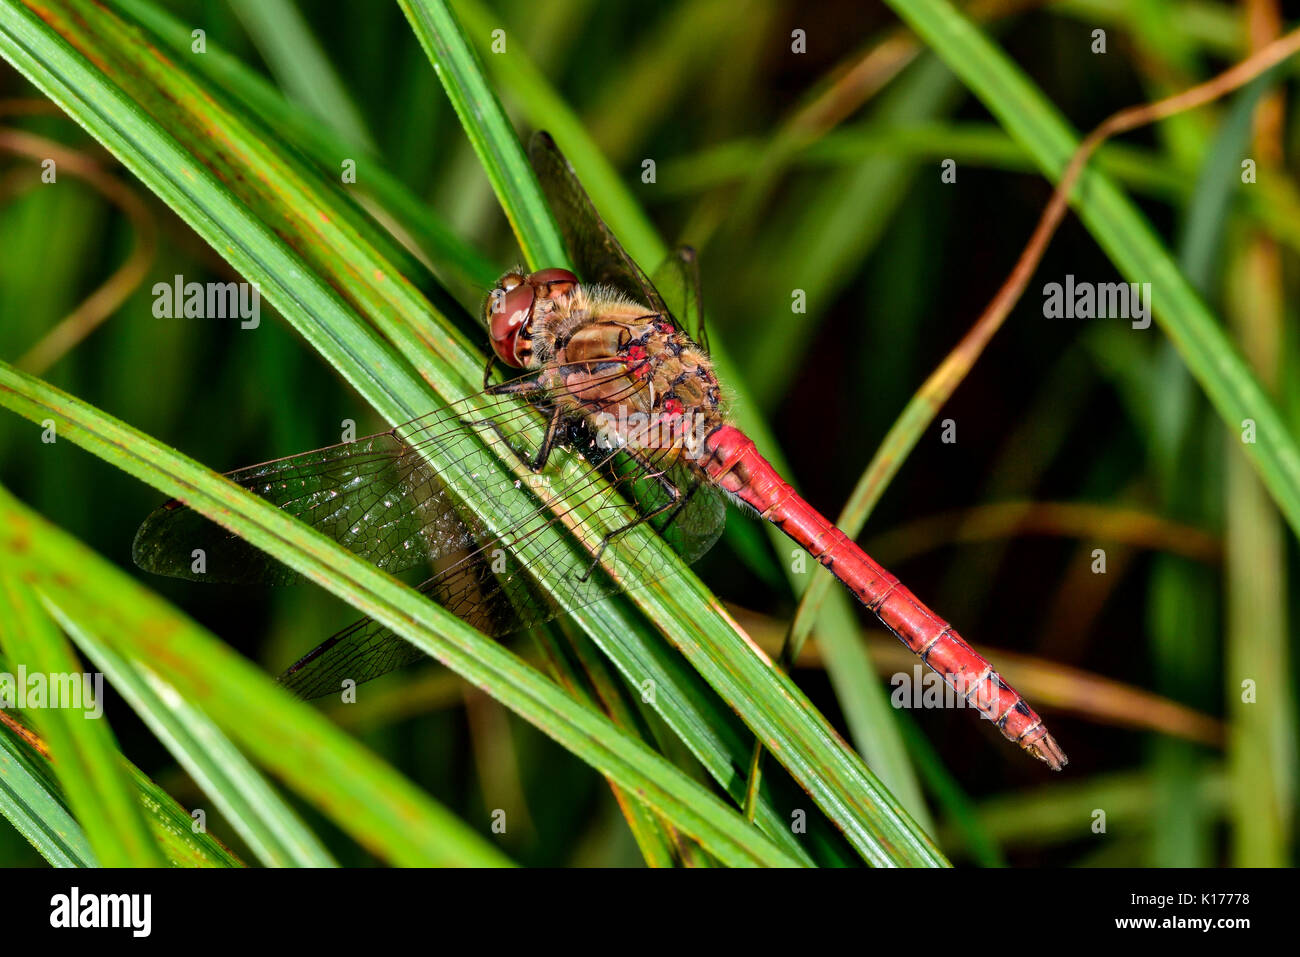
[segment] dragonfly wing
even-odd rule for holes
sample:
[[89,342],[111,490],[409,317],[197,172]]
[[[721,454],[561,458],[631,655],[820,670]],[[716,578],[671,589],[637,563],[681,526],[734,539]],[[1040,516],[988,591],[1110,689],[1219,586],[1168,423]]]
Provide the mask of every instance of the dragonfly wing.
[[[441,558],[436,574],[418,588],[431,599],[488,636],[499,637],[603,600],[633,585],[665,581],[680,567],[655,549],[636,549],[619,533],[607,539],[574,528],[582,548],[565,549],[559,540],[542,544],[542,533],[573,518],[568,509],[532,512],[503,534],[499,546],[485,545]],[[594,442],[583,451],[587,462],[549,485],[557,494],[598,518],[610,512],[609,525],[617,529],[636,522],[639,514],[646,517],[686,559],[693,561],[719,537],[725,514],[723,501],[711,486],[699,485],[685,468],[675,466],[664,474],[684,486],[678,500],[655,475],[665,471],[650,459],[635,460],[618,452],[594,458]],[[293,666],[280,680],[286,687],[305,698],[338,692],[344,679],[362,682],[419,659],[422,653],[379,623],[365,618],[334,636]],[[604,542],[604,559],[612,559],[619,577],[611,576],[594,557]]]
[[692,247],[682,245],[669,254],[654,273],[652,281],[681,327],[707,352],[708,348],[707,332],[704,323],[698,255]]
[[[471,545],[482,533],[481,525],[463,512],[464,489],[434,473],[426,455],[458,462],[457,475],[476,475],[489,461],[479,436],[470,435],[471,424],[489,419],[506,427],[536,418],[536,412],[509,397],[481,394],[391,431],[230,472],[226,477],[307,523],[384,570],[394,573],[428,563],[437,557]],[[285,584],[301,580],[290,568],[175,499],[151,513],[138,530],[133,546],[135,564],[148,571],[192,580],[245,584]],[[511,483],[499,481],[492,486],[484,479],[471,490],[480,499],[514,493]]]
[[[694,563],[708,551],[721,535],[726,520],[726,500],[724,494],[714,486],[701,482],[697,475],[682,464],[674,464],[663,473],[667,483],[651,476],[660,471],[652,459],[639,459],[621,453],[609,463],[608,469],[625,487],[625,492],[634,498],[641,513],[652,516],[649,522],[687,564]],[[669,488],[676,489],[676,500]]]
[[[383,433],[347,443],[237,470],[226,477],[313,526],[356,553],[391,572],[411,567],[429,558],[430,533],[422,526],[430,517],[418,506],[433,494],[432,477],[423,460],[393,433]],[[133,547],[135,564],[148,571],[188,579],[242,584],[257,583],[284,584],[300,580],[291,569],[209,519],[173,500],[150,514],[138,530]],[[446,536],[465,535],[455,516],[435,517],[435,530]]]
[[363,619],[328,639],[293,665],[276,680],[299,698],[310,699],[339,692],[346,679],[360,684],[416,662],[426,657],[417,647],[371,619]]
[[600,216],[573,169],[550,135],[539,130],[533,137],[529,147],[530,160],[564,235],[565,241],[581,279],[585,282],[609,285],[665,315],[669,315],[666,305],[651,281],[626,251]]
[[[538,410],[510,396],[485,393],[381,435],[236,471],[230,477],[390,572],[423,564],[433,572],[420,590],[486,635],[499,636],[588,605],[634,585],[661,581],[681,566],[661,548],[632,546],[624,531],[647,520],[692,560],[716,537],[722,514],[671,449],[635,454],[604,447],[577,413],[562,433],[574,453],[537,476],[498,468],[508,448],[521,463],[531,459],[530,437],[541,433]],[[239,582],[293,581],[292,571],[176,501],[151,514],[137,535],[134,556],[142,568],[194,579]],[[336,635],[292,668],[284,683],[305,696],[335,691],[344,676],[363,681],[420,658],[418,651],[377,623],[363,620]],[[646,388],[645,382],[621,370],[593,383],[593,392],[609,397]],[[192,564],[195,549],[204,550],[205,571]],[[428,461],[441,464],[437,475]]]
[[726,497],[717,487],[697,481],[682,467],[673,472],[673,482],[684,491],[685,498],[681,508],[674,514],[665,515],[665,524],[657,529],[686,563],[693,563],[703,556],[716,542],[724,530],[726,515]]
[[[499,637],[554,616],[557,611],[542,603],[523,577],[499,576],[492,568],[498,557],[485,549],[445,558],[438,573],[420,585],[418,590],[491,638]],[[308,699],[339,692],[345,679],[362,683],[427,657],[418,648],[373,619],[361,619],[331,637],[290,667],[279,679],[281,684],[299,696]]]

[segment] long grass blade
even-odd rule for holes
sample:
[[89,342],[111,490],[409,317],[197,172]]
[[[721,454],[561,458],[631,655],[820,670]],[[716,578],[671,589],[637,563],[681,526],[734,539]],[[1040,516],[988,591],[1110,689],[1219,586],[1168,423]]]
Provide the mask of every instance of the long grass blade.
[[[58,433],[196,509],[260,547],[270,549],[304,577],[326,587],[480,686],[599,770],[631,790],[728,864],[792,865],[797,862],[675,768],[601,716],[582,706],[525,662],[404,585],[263,500],[68,395],[0,364],[0,402],[23,415],[54,419]],[[8,548],[19,540],[33,543],[23,568],[41,575],[40,586],[55,601],[84,613],[97,601],[114,610],[116,621],[102,632],[113,646],[147,662],[184,696],[202,697],[210,714],[264,762],[275,760],[287,774],[293,764],[295,786],[310,793],[336,792],[351,785],[367,788],[367,800],[378,801],[373,789],[391,788],[406,801],[424,805],[428,818],[442,817],[442,838],[452,846],[439,851],[486,863],[500,858],[414,791],[385,768],[371,766],[368,777],[357,767],[315,766],[312,757],[277,739],[276,731],[297,725],[321,734],[324,721],[271,686],[255,670],[192,626],[176,638],[174,622],[162,628],[156,620],[169,618],[160,601],[44,524],[10,504]],[[132,603],[110,600],[114,594],[132,594]],[[94,567],[95,575],[77,576],[76,568]]]
[[175,689],[142,664],[130,662],[94,633],[92,623],[79,620],[57,605],[51,610],[73,642],[104,672],[108,681],[126,700],[183,767],[265,866],[333,867],[334,861],[307,827],[206,714],[176,693]]
[[[48,600],[74,618],[101,622],[112,649],[131,662],[145,662],[181,694],[204,702],[210,715],[248,750],[367,846],[397,863],[489,866],[507,863],[497,850],[404,779],[300,702],[295,702],[252,667],[106,561],[23,507],[7,493],[0,493],[0,512],[3,516],[5,566],[22,575]],[[81,435],[89,442],[96,433],[92,420],[80,420]],[[62,779],[80,788],[83,774]],[[103,797],[97,789],[91,802],[96,807]],[[57,760],[60,742],[53,740],[52,749]],[[27,544],[20,552],[13,548],[19,541]]]
[[[567,261],[564,245],[540,190],[519,189],[518,184],[535,182],[532,170],[516,136],[478,62],[476,54],[447,4],[439,0],[398,0],[429,60],[437,66],[439,78],[474,148],[529,263]],[[503,54],[510,39],[501,31],[492,41],[501,44]]]
[[[8,660],[41,682],[23,681],[23,691],[43,696],[24,709],[49,747],[60,783],[97,859],[107,866],[160,866],[164,860],[146,825],[133,789],[122,769],[123,761],[103,714],[93,714],[93,708],[103,706],[103,699],[87,700],[94,692],[91,676],[83,670],[68,643],[47,614],[29,578],[23,575],[22,559],[37,543],[25,537],[21,529],[9,525],[6,517],[7,540],[0,552],[0,643]],[[78,706],[52,697],[61,688],[75,692]]]
[[56,783],[30,754],[25,743],[6,726],[0,726],[0,812],[31,845],[54,867],[92,867],[98,865],[98,861],[82,829],[63,802]]

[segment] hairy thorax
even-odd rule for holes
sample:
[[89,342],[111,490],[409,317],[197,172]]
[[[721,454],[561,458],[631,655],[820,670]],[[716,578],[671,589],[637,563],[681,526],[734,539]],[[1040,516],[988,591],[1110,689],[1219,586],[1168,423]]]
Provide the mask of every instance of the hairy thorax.
[[631,449],[692,451],[692,446],[722,423],[720,389],[707,355],[667,317],[602,287],[583,287],[564,299],[553,303],[532,329],[535,360],[553,381],[543,383],[584,418],[593,431]]

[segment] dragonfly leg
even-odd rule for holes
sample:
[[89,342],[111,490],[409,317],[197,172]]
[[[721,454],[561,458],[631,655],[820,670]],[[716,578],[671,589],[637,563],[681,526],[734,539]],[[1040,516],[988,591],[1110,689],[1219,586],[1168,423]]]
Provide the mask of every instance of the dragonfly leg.
[[[491,427],[502,441],[509,447],[519,461],[535,472],[541,471],[544,467],[554,444],[560,423],[558,409],[552,415],[542,445],[531,458],[514,447],[496,422],[490,419],[480,420],[469,424]],[[493,359],[490,357],[485,372],[485,392],[492,395],[513,395],[527,399],[531,396],[535,398],[535,394],[544,390],[539,377],[534,376],[516,379],[490,386],[486,382],[493,366]]]
[[671,509],[674,517],[690,496],[683,496],[680,490],[661,472],[649,476],[659,483],[669,495],[669,500],[634,520],[604,536],[596,549],[592,560],[583,574],[577,578],[580,582],[586,582],[602,558],[604,552],[615,537],[619,536]]
[[562,423],[562,413],[560,407],[555,407],[551,414],[543,440],[536,453],[531,456],[515,447],[497,422],[493,419],[474,420],[467,424],[491,428],[497,436],[510,450],[519,462],[535,473],[539,473],[544,469],[555,446]]
[[489,386],[491,375],[497,360],[495,353],[490,351],[488,355],[486,364],[484,370],[483,389],[488,392],[491,386]]
[[535,473],[540,473],[544,468],[555,445],[562,421],[562,410],[557,406],[553,412],[547,426],[543,441],[532,461],[528,463],[530,469]]
[[528,376],[485,387],[485,392],[492,395],[514,395],[526,398],[533,393],[538,392],[544,389],[540,376]]

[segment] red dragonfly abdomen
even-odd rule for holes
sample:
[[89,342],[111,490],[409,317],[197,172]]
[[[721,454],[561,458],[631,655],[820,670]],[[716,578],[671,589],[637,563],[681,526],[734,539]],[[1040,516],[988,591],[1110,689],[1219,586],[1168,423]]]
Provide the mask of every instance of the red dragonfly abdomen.
[[705,441],[706,456],[700,464],[711,481],[758,511],[760,516],[776,525],[844,583],[884,624],[970,704],[995,723],[1006,737],[1059,771],[1068,761],[1038,716],[1023,698],[947,623],[796,493],[758,452],[752,440],[732,426],[724,426],[711,433]]

